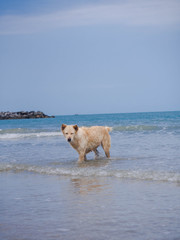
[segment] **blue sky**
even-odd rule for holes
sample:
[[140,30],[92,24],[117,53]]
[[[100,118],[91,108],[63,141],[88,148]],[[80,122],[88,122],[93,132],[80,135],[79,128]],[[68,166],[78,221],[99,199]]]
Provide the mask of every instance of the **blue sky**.
[[166,111],[180,110],[180,0],[122,0],[118,1],[98,0],[94,1],[82,0],[72,1],[44,0],[0,0],[0,107],[0,111],[41,110],[49,114],[75,114],[133,112]]

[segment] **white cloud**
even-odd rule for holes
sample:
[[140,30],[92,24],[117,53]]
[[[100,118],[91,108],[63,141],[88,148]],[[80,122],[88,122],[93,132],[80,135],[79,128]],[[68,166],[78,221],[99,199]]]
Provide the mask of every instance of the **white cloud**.
[[68,10],[58,11],[52,13],[35,16],[14,15],[0,16],[0,35],[9,34],[19,34],[32,33],[37,32],[46,31],[50,29],[57,28],[72,26],[86,26],[91,25],[110,24],[114,24],[136,26],[167,26],[180,25],[180,0],[130,0],[117,3],[110,4],[92,5],[86,5],[76,8]]

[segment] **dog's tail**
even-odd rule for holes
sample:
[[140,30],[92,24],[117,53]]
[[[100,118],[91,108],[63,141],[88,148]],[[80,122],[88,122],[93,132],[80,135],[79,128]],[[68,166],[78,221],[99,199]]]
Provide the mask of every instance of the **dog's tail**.
[[114,129],[111,127],[106,127],[108,126],[104,127],[109,131],[107,132],[110,132]]

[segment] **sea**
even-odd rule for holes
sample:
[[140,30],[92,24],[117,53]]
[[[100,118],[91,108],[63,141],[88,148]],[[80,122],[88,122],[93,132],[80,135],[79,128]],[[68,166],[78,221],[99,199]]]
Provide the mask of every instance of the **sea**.
[[[56,116],[55,118],[41,119],[1,120],[0,125],[0,239],[5,240],[96,240],[179,240],[180,236],[180,111],[174,112],[164,112],[100,114]],[[85,162],[81,164],[77,162],[78,154],[66,141],[60,130],[62,124],[76,124],[80,126],[112,126],[111,139],[110,159],[107,159],[101,147],[99,147],[100,156],[94,160],[94,153],[89,153]]]

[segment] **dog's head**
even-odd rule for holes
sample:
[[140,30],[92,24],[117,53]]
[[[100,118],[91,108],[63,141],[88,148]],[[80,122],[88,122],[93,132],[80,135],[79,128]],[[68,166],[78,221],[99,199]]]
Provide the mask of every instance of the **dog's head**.
[[72,142],[74,138],[76,133],[77,133],[78,129],[78,126],[76,125],[68,125],[62,124],[61,126],[61,130],[64,136],[68,142]]

